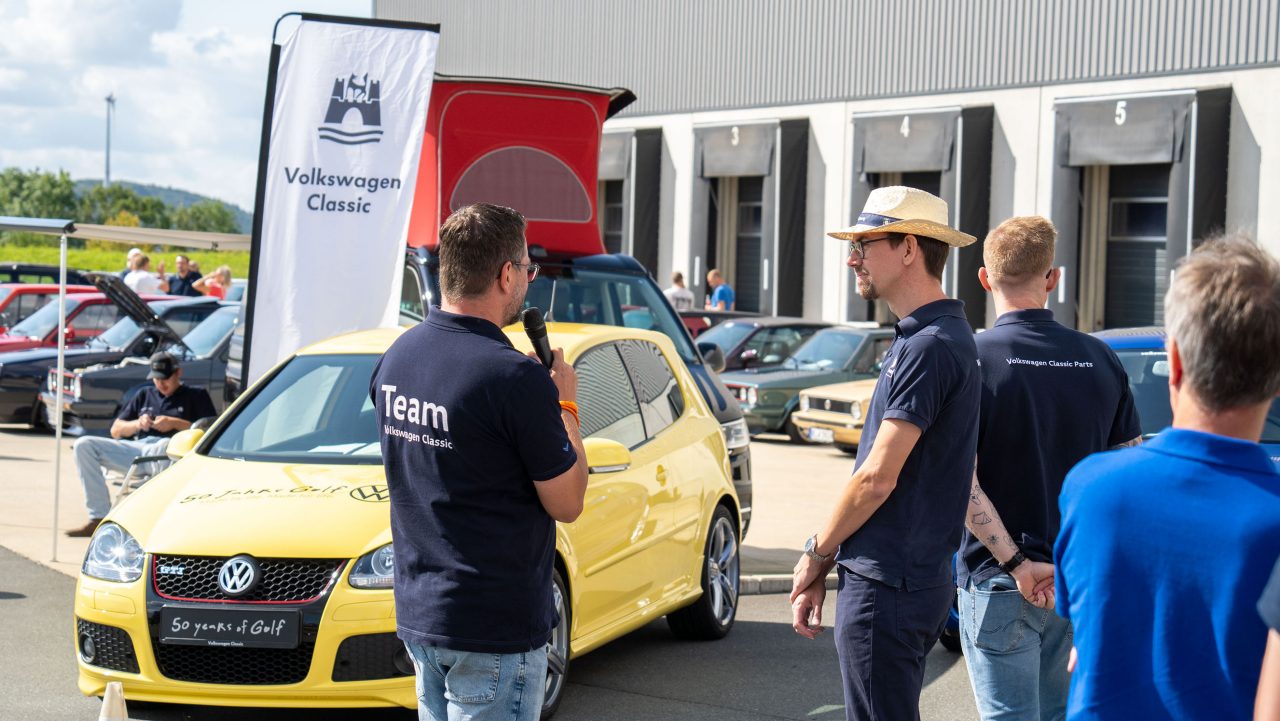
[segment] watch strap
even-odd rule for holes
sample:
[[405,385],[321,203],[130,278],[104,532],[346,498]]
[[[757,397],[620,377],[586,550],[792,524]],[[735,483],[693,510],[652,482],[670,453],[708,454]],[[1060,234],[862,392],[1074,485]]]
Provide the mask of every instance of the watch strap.
[[1025,561],[1027,560],[1025,555],[1019,550],[1008,561],[998,564],[1001,570],[1005,573],[1010,574]]

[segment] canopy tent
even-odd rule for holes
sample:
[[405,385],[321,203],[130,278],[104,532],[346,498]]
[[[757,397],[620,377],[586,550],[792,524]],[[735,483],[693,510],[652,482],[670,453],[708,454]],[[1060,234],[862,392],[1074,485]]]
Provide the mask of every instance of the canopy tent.
[[[72,220],[14,217],[0,216],[0,232],[11,231],[58,235],[60,240],[59,313],[57,360],[57,377],[61,378],[65,370],[65,341],[67,237],[88,238],[131,245],[162,245],[209,250],[249,250],[250,240],[248,235],[85,224],[77,225]],[[53,513],[51,541],[51,560],[56,560],[58,531],[57,517],[59,505],[63,399],[64,384],[60,382],[56,384],[55,436]]]

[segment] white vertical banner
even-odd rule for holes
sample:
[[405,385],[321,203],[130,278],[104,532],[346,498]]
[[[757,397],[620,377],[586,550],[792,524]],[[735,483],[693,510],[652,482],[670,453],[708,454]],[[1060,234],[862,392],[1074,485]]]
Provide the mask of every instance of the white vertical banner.
[[339,333],[398,324],[405,246],[439,39],[438,26],[304,15],[294,34],[280,45],[265,167],[259,179],[261,229],[254,243],[246,386],[301,347]]

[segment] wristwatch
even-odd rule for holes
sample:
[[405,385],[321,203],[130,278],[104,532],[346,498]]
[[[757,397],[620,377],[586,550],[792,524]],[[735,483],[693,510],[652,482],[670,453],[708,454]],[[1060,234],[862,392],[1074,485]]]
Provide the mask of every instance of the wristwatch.
[[804,554],[813,560],[819,562],[825,562],[829,560],[833,554],[823,555],[817,552],[817,538],[815,534],[805,541],[803,549]]
[[1022,563],[1027,560],[1024,554],[1019,549],[1008,561],[998,564],[1000,568],[1004,573],[1011,574]]

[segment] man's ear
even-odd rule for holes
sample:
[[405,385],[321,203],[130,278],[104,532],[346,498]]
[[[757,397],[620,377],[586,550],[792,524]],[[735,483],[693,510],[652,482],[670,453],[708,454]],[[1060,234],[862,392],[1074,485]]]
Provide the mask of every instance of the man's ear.
[[986,292],[991,292],[992,288],[989,279],[985,266],[979,268],[978,273],[978,277],[980,284]]
[[911,265],[920,254],[918,238],[912,234],[906,234],[904,237],[904,247],[903,265]]
[[1168,342],[1169,381],[1171,387],[1180,387],[1183,380],[1183,367],[1179,349],[1176,341],[1170,338]]
[[1052,267],[1046,282],[1046,292],[1051,293],[1057,286],[1061,279],[1061,267]]

